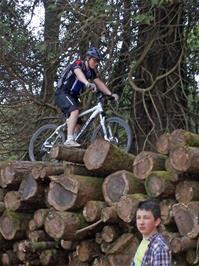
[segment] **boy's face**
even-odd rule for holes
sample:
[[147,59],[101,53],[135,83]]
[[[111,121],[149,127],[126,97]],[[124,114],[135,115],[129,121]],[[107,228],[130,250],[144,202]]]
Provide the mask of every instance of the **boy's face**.
[[160,223],[160,218],[155,219],[152,212],[150,211],[138,209],[136,215],[136,224],[138,229],[143,236],[143,237],[147,238],[151,236],[157,232],[157,228]]

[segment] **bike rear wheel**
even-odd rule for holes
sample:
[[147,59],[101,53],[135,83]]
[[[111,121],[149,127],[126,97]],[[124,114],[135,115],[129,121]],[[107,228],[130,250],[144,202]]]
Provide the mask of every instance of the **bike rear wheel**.
[[[107,119],[106,119],[105,123],[107,131],[109,141],[113,144],[118,146],[120,148],[128,152],[130,150],[132,142],[132,135],[131,130],[128,124],[122,119],[118,117],[111,117]],[[91,138],[91,142],[93,142],[98,138],[104,138],[103,131],[101,125],[95,129]]]
[[[63,132],[59,132],[58,134],[53,134],[53,133],[57,127],[57,125],[53,124],[48,124],[39,128],[32,136],[30,140],[29,147],[29,157],[31,161],[49,161],[51,160],[50,155],[50,149],[54,146],[58,144],[62,144],[65,140],[65,136]],[[46,145],[44,145],[44,142],[46,142]],[[49,139],[47,142],[48,137]]]

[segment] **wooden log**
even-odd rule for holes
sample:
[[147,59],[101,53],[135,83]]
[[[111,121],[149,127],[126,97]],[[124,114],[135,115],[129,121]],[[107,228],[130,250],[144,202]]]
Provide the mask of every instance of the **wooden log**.
[[198,252],[195,247],[195,249],[193,248],[192,250],[190,247],[190,249],[186,251],[186,255],[185,256],[186,260],[189,265],[198,265],[199,261]]
[[108,222],[111,223],[116,223],[121,219],[118,217],[116,205],[114,205],[110,207],[106,207],[102,209],[101,214],[101,218],[104,223]]
[[133,238],[122,250],[121,252],[114,254],[108,255],[108,260],[111,266],[116,266],[127,265],[131,265],[133,259],[136,251],[138,247],[138,240],[135,238]]
[[165,133],[160,136],[158,138],[156,142],[156,148],[157,152],[164,155],[168,155],[170,150],[170,133]]
[[97,232],[96,234],[95,232],[95,242],[100,245],[102,242],[103,241],[101,232]]
[[83,163],[83,157],[85,153],[85,150],[80,148],[70,148],[63,146],[56,146],[51,149],[50,154],[51,158],[58,160],[62,160],[77,163]]
[[183,147],[178,147],[174,149],[170,152],[170,162],[173,168],[177,170],[178,171],[192,173],[199,173],[199,148],[197,147],[189,147],[185,146]]
[[104,181],[102,186],[104,198],[107,204],[111,206],[117,202],[119,202],[120,198],[124,195],[138,193],[144,193],[145,191],[144,185],[135,177],[133,173],[125,170],[121,170],[107,176]]
[[119,170],[123,170],[132,171],[132,167],[135,156],[131,154],[129,154],[120,149],[116,146],[108,142],[101,139],[97,139],[96,141],[89,146],[85,152],[83,159],[84,162],[86,167],[90,170],[94,170],[98,172],[104,176],[117,171]]
[[175,170],[172,166],[170,162],[170,158],[169,156],[165,162],[165,167],[166,171],[170,172],[171,174],[171,180],[172,182],[176,182],[176,183],[186,178],[186,177],[185,173],[184,173],[180,171]]
[[106,203],[103,201],[96,201],[90,200],[92,201],[88,201],[85,205],[83,209],[83,215],[86,221],[89,222],[94,222],[100,219],[101,217],[101,213],[102,209],[106,207]]
[[89,200],[103,200],[102,187],[103,180],[100,178],[85,176],[72,175],[66,176],[63,175],[59,176],[51,176],[51,182],[49,186],[48,195],[48,200],[49,204],[53,206],[56,210],[63,211],[68,210],[72,208],[80,208],[84,206]]
[[176,202],[174,199],[165,199],[160,202],[161,216],[161,223],[165,225],[171,224],[173,221],[172,206],[177,203]]
[[[92,171],[87,169],[84,164],[75,163],[64,161],[63,160],[64,175],[68,176],[68,175],[72,174],[75,175],[90,176],[94,176],[95,177],[100,175],[97,172],[98,171]],[[101,175],[99,176],[102,177],[106,177]]]
[[61,250],[55,249],[45,249],[47,250],[43,250],[39,256],[39,258],[42,266],[43,265],[52,265],[63,266],[68,265],[67,262],[67,257],[65,253]]
[[83,218],[82,214],[80,213],[64,212],[60,212],[51,210],[48,214],[45,220],[44,226],[45,230],[49,236],[56,240],[62,239],[67,240],[74,240],[76,236],[76,231],[81,228],[85,227],[87,225]]
[[192,132],[187,131],[182,129],[177,129],[173,131],[170,136],[170,150],[175,148],[179,146],[186,146],[199,147],[199,135]]
[[8,191],[5,196],[4,199],[5,207],[10,210],[15,211],[20,209],[20,207],[22,207],[21,210],[25,209],[23,208],[28,208],[27,204],[24,206],[22,206],[22,202],[20,194],[18,191]]
[[173,254],[172,259],[173,265],[178,266],[190,266],[186,261],[185,259],[186,253],[181,253],[179,254]]
[[39,179],[40,177],[41,172],[44,167],[49,165],[49,162],[39,162],[34,166],[33,167],[30,174],[32,175],[34,179]]
[[14,251],[12,250],[7,250],[5,251],[1,254],[0,265],[5,266],[10,266],[14,265],[13,266],[21,264],[20,263],[20,262],[17,257]]
[[4,213],[5,207],[5,203],[1,201],[0,204],[0,215],[3,211]]
[[136,156],[133,165],[133,172],[136,177],[141,180],[145,180],[151,173],[153,171],[160,171],[165,170],[165,162],[167,158],[165,155],[152,152],[144,151],[142,151]]
[[173,174],[167,171],[154,171],[146,178],[145,183],[145,188],[148,196],[151,197],[160,197],[158,196],[165,197],[170,197],[174,196],[175,192],[175,185],[176,184],[172,183],[172,180],[171,175]]
[[31,216],[30,214],[17,213],[7,210],[6,210],[0,218],[0,231],[4,238],[8,240],[15,239],[19,239],[23,238],[26,234],[26,231],[28,227],[28,222]]
[[105,225],[102,230],[101,234],[102,238],[105,242],[110,243],[117,239],[119,235],[119,228],[115,225]]
[[195,239],[191,239],[186,236],[182,236],[184,237],[176,237],[171,240],[170,245],[171,251],[174,253],[179,253],[185,251],[186,251],[191,248],[195,248],[197,244],[197,240]]
[[45,221],[46,218],[50,210],[51,209],[39,209],[35,211],[33,217],[35,227],[34,231],[35,229],[39,229],[43,228]]
[[52,165],[48,164],[50,165],[43,167],[43,169],[42,169],[40,174],[40,178],[43,179],[52,175],[59,175],[64,173],[64,169],[63,165],[58,164],[56,165]]
[[86,262],[81,262],[78,257],[77,254],[72,253],[72,254],[69,255],[69,261],[68,266],[90,266],[90,263]]
[[0,173],[0,185],[2,188],[6,188],[7,186],[11,185],[14,187],[18,186],[20,183],[23,177],[30,173],[32,169],[37,163],[38,162],[22,161],[11,161],[9,162],[5,162],[4,166],[1,166]]
[[23,251],[29,253],[27,252],[32,252],[44,250],[51,248],[58,248],[58,243],[54,241],[47,241],[33,242],[29,240],[22,240],[22,241],[15,243],[14,249],[15,253],[17,251]]
[[77,245],[76,249],[76,253],[78,257],[78,259],[82,262],[91,262],[94,258],[99,256],[100,252],[99,250],[99,246],[92,240],[84,240],[86,241],[82,241]]
[[194,227],[193,225],[191,232],[190,231],[187,235],[188,237],[193,239],[197,237],[198,237],[199,233],[199,201],[192,201],[187,204],[187,207],[194,223]]
[[130,223],[135,217],[136,212],[137,208],[138,205],[141,201],[146,200],[147,196],[145,194],[141,194],[137,193],[139,194],[131,194],[122,196],[120,201],[117,204],[117,213],[121,220],[122,220],[125,222]]
[[173,216],[177,227],[179,232],[181,236],[185,236],[192,231],[192,230],[194,226],[194,222],[192,218],[192,216],[187,207],[188,206],[182,203],[177,203],[179,204],[174,204],[172,207]]
[[190,181],[184,180],[186,181],[179,182],[176,187],[175,195],[176,199],[178,202],[187,203],[192,201],[196,201],[199,200],[199,182],[197,181]]
[[50,236],[48,235],[47,234],[44,230],[34,230],[36,231],[31,231],[27,232],[27,236],[30,241],[34,242],[49,241],[51,240]]
[[73,241],[72,241],[61,239],[60,244],[60,245],[63,249],[67,251],[71,251],[74,250],[74,246]]

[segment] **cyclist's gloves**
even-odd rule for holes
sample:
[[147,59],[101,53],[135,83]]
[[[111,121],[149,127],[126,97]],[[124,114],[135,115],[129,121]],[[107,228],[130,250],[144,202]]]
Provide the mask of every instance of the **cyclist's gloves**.
[[119,98],[118,94],[114,93],[110,95],[115,99],[113,100],[117,101],[119,100]]
[[97,90],[97,88],[95,84],[93,83],[87,82],[86,85],[86,87],[90,89],[94,92],[98,91]]

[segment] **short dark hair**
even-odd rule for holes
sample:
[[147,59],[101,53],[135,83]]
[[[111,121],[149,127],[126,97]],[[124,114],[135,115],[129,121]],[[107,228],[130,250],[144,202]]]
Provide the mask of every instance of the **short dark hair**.
[[141,201],[138,205],[137,210],[142,210],[151,211],[156,221],[159,218],[161,218],[161,212],[159,202],[156,200],[144,200],[146,201]]

